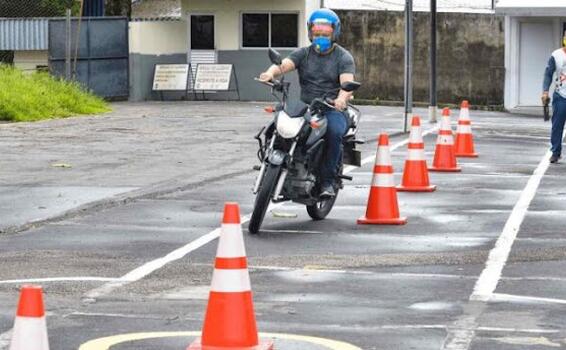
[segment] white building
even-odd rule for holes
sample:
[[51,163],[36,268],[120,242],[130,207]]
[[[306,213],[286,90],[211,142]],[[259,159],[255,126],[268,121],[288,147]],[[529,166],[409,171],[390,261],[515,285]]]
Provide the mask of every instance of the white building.
[[[193,66],[200,63],[226,63],[233,64],[238,80],[241,98],[245,100],[270,100],[269,90],[251,79],[270,65],[267,53],[269,47],[277,48],[284,56],[295,48],[308,45],[306,22],[310,13],[321,5],[321,0],[289,0],[283,1],[269,0],[168,0],[165,2],[173,6],[165,11],[165,16],[178,17],[173,21],[146,21],[134,20],[130,25],[130,57],[132,74],[132,99],[151,99],[151,76],[154,64],[173,63],[191,63]],[[159,1],[147,0],[134,1],[134,17],[143,17],[152,12],[153,6],[157,10]],[[140,15],[136,10],[145,6],[146,13]],[[175,9],[175,2],[181,8]]]
[[495,7],[496,14],[505,15],[505,94],[504,101],[506,110],[515,111],[532,110],[533,106],[540,110],[543,76],[545,67],[553,51],[562,46],[562,38],[566,28],[566,0],[499,0]]

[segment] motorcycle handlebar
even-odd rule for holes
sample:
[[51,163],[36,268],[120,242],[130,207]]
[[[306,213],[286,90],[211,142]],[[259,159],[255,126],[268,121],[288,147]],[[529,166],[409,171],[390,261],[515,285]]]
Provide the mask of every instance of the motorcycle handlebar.
[[282,84],[277,80],[268,81],[264,81],[258,78],[259,77],[254,77],[254,80],[268,86],[273,87],[280,85]]

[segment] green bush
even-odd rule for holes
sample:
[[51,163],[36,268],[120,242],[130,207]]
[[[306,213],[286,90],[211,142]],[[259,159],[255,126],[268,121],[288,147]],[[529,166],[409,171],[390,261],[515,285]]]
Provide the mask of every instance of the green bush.
[[61,118],[82,114],[95,114],[107,112],[110,110],[106,102],[86,91],[77,83],[69,82],[51,77],[48,73],[40,72],[29,74],[25,74],[21,71],[10,66],[0,64],[0,120],[11,121],[35,121],[44,119]]

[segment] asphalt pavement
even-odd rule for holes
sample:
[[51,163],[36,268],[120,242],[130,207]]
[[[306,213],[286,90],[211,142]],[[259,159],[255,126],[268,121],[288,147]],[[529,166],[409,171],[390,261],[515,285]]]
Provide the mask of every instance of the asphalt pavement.
[[[431,182],[439,187],[434,193],[398,193],[400,212],[409,219],[405,226],[359,226],[355,220],[365,213],[377,136],[381,132],[390,133],[396,182],[400,181],[406,150],[401,107],[363,107],[360,137],[369,141],[362,148],[366,164],[350,173],[355,179],[340,192],[335,208],[325,221],[312,222],[303,206],[285,203],[268,212],[260,235],[245,235],[258,328],[275,339],[277,350],[355,349],[445,349],[464,350],[549,349],[566,347],[566,191],[564,184],[565,163],[547,165],[549,124],[538,118],[494,112],[471,111],[472,125],[479,158],[459,160],[463,173],[430,173]],[[29,123],[0,125],[0,169],[0,261],[0,349],[7,349],[20,285],[31,282],[44,286],[51,350],[100,350],[97,339],[127,334],[110,349],[185,349],[202,327],[224,201],[238,201],[244,218],[252,212],[257,143],[252,137],[270,117],[262,110],[266,103],[183,102],[175,103],[118,103],[108,115]],[[424,122],[426,155],[430,165],[438,125]],[[298,339],[296,335],[323,339],[320,344],[309,338]],[[457,110],[452,119],[455,130]],[[426,110],[415,111],[426,117]]]

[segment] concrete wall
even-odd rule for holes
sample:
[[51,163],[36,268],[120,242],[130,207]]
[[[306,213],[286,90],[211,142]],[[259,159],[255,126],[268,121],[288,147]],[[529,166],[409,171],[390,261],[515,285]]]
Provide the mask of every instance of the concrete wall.
[[[218,51],[218,63],[229,63],[234,64],[236,72],[240,90],[241,99],[247,101],[271,101],[273,98],[268,87],[253,80],[257,76],[271,65],[268,57],[267,50],[234,50],[232,51]],[[296,73],[286,75],[286,79],[292,83],[291,94],[292,98],[298,98],[300,90],[298,88],[298,77]],[[287,56],[292,51],[288,50],[280,50],[283,57]],[[229,98],[227,94],[219,94],[211,97],[218,99],[225,96]],[[234,99],[236,95],[231,93],[231,98]]]
[[216,50],[240,50],[241,22],[241,12],[264,12],[268,11],[291,12],[295,12],[299,13],[299,46],[306,45],[308,40],[306,30],[306,25],[300,25],[306,23],[305,4],[305,0],[287,0],[283,1],[277,0],[182,0],[182,15],[186,17],[188,13],[192,13],[215,14],[215,20]]
[[48,51],[14,51],[14,63],[15,67],[25,71],[31,72],[36,70],[37,66],[48,66]]
[[[152,92],[153,76],[155,64],[182,64],[187,63],[188,40],[187,39],[187,25],[185,21],[141,21],[139,22],[130,22],[129,28],[130,42],[130,100],[137,101],[155,99],[159,96]],[[185,93],[165,93],[167,98],[181,98]]]
[[[473,104],[503,104],[504,68],[504,18],[485,14],[439,13],[438,18],[438,69],[438,102],[457,102],[465,98],[471,100]],[[371,11],[337,11],[343,22],[341,44],[353,52],[358,69],[357,79],[365,84],[355,96],[359,98],[389,100],[403,100],[404,66],[404,16],[402,12]],[[428,13],[415,13],[414,34],[414,101],[429,101],[429,55],[430,25]]]

